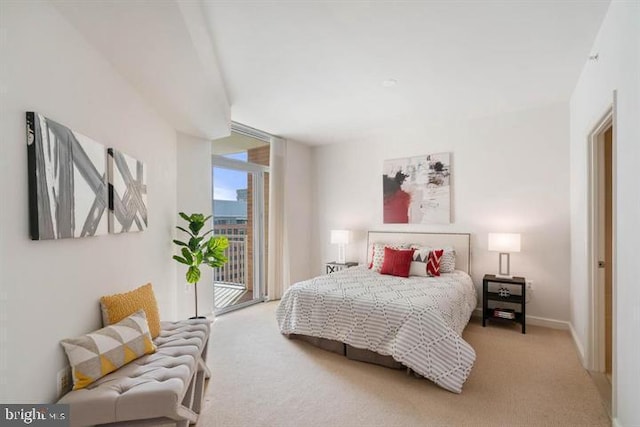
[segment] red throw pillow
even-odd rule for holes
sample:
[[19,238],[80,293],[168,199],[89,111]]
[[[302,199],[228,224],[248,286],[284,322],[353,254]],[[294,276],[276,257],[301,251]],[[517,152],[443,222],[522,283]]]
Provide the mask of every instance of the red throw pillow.
[[433,250],[430,252],[427,264],[427,272],[429,276],[440,276],[440,264],[442,257],[445,251],[441,249],[439,250]]
[[386,247],[384,249],[384,261],[380,272],[381,274],[392,275],[402,277],[409,277],[410,268],[414,251],[414,249],[404,250],[397,250]]

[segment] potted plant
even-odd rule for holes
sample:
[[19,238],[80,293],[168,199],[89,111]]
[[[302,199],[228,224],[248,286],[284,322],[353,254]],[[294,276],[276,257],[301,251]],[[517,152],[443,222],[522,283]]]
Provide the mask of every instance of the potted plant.
[[188,266],[186,277],[187,282],[195,285],[195,316],[191,318],[203,318],[198,316],[198,306],[197,285],[201,275],[200,265],[205,264],[212,268],[218,268],[222,266],[227,262],[227,257],[223,254],[229,244],[227,238],[223,236],[212,236],[207,239],[204,238],[213,231],[212,229],[200,234],[206,222],[211,216],[206,217],[199,213],[188,215],[180,211],[179,216],[188,223],[188,230],[180,226],[176,226],[177,229],[187,234],[189,238],[188,242],[177,240],[172,242],[181,248],[181,256],[174,254],[173,259],[180,263]]

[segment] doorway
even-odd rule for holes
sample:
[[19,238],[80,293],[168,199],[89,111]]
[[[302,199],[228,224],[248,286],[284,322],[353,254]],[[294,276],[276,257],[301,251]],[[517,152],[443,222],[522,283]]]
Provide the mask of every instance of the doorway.
[[215,271],[213,285],[215,314],[221,314],[264,301],[267,254],[266,246],[267,236],[269,188],[270,136],[256,130],[234,122],[230,136],[212,142],[212,164],[213,186],[212,205],[214,228],[214,234],[227,237],[229,245],[225,253],[228,260],[226,264]]
[[613,106],[603,117],[590,135],[589,143],[590,171],[590,186],[589,190],[590,202],[590,256],[591,320],[590,355],[589,368],[609,414],[612,415],[612,392],[615,379],[615,264],[615,118]]

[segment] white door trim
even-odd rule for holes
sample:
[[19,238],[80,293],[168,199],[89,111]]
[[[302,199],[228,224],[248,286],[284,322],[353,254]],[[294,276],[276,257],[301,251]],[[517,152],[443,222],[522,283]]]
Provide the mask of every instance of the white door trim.
[[586,368],[592,371],[604,373],[605,369],[605,305],[604,274],[598,265],[598,261],[604,259],[602,251],[604,247],[603,235],[604,231],[602,226],[604,210],[600,201],[604,196],[600,181],[603,172],[604,142],[604,133],[610,126],[612,130],[612,260],[611,270],[612,278],[612,417],[616,416],[616,350],[617,346],[616,335],[616,268],[616,163],[616,108],[617,94],[614,90],[612,103],[598,121],[590,133],[588,139],[588,235],[588,279],[590,303],[589,312],[589,333],[587,343]]
[[602,280],[603,276],[602,269],[598,267],[598,262],[604,258],[602,251],[603,244],[601,225],[603,221],[603,212],[602,203],[603,191],[601,182],[602,176],[604,150],[603,149],[604,133],[612,124],[613,110],[610,106],[589,135],[589,241],[588,245],[589,251],[588,263],[590,291],[590,333],[588,357],[588,369],[597,372],[604,372],[605,368],[604,347],[604,288]]

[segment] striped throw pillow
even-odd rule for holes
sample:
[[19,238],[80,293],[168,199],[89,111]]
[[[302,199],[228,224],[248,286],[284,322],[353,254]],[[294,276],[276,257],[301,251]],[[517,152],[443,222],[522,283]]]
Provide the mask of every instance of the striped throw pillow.
[[440,263],[443,256],[444,250],[441,249],[437,250],[437,249],[430,252],[427,264],[427,274],[430,276],[440,276]]

